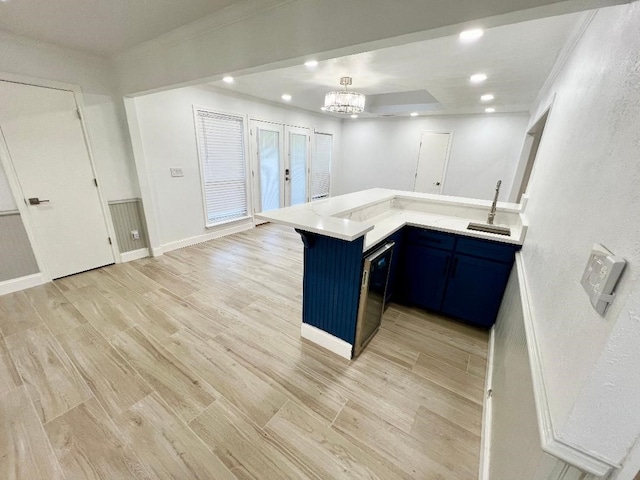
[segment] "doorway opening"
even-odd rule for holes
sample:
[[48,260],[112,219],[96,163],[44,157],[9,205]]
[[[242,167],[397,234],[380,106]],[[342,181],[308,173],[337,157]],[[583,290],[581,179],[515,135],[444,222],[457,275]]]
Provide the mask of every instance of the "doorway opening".
[[[510,200],[516,203],[520,203],[523,195],[526,193],[531,177],[547,121],[550,111],[549,107],[526,134],[523,150],[521,157],[521,161],[526,158],[526,162],[521,174],[522,176],[517,193],[514,188],[515,195]],[[514,186],[517,184],[514,181]]]

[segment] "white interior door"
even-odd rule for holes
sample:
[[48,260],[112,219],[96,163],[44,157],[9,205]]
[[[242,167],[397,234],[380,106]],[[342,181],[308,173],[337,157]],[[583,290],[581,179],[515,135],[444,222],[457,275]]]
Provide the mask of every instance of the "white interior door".
[[427,132],[422,132],[420,142],[418,163],[415,176],[414,191],[424,193],[440,194],[442,191],[449,152],[451,133]]
[[305,203],[309,201],[309,180],[310,130],[306,128],[286,126],[285,130],[286,140],[287,161],[285,167],[285,205],[290,206]]
[[9,154],[9,160],[26,203],[37,250],[47,274],[53,279],[114,263],[114,256],[89,154],[73,93],[68,91],[0,81],[0,129]]

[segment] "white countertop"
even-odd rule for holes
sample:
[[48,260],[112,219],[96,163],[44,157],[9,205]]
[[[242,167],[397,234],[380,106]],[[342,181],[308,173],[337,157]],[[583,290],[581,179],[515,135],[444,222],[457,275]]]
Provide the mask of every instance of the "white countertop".
[[364,251],[404,226],[411,225],[478,238],[488,239],[505,243],[522,244],[527,230],[521,214],[519,205],[498,202],[494,224],[511,228],[511,235],[507,236],[467,230],[468,222],[485,223],[491,205],[491,201],[376,188],[330,198],[262,213],[255,215],[260,219],[335,238],[352,241],[366,234]]

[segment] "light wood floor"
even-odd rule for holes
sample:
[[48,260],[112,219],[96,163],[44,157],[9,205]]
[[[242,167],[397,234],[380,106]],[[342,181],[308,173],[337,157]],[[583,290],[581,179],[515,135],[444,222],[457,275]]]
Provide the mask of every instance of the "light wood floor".
[[245,479],[359,478],[476,479],[478,471],[482,402],[488,336],[484,331],[394,304],[387,310],[381,330],[358,359],[349,363],[300,339],[302,256],[302,242],[292,230],[268,225],[247,232],[175,251],[157,258],[116,265],[59,280],[51,284],[0,297],[0,478],[8,480],[69,479]]

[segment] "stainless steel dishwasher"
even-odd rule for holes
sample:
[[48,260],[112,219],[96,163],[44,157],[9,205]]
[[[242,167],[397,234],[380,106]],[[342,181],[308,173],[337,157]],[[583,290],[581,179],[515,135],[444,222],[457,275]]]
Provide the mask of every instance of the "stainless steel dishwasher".
[[390,242],[366,257],[364,262],[359,305],[356,327],[356,332],[354,350],[354,357],[358,356],[379,329],[385,307],[385,297],[392,257],[394,243]]

